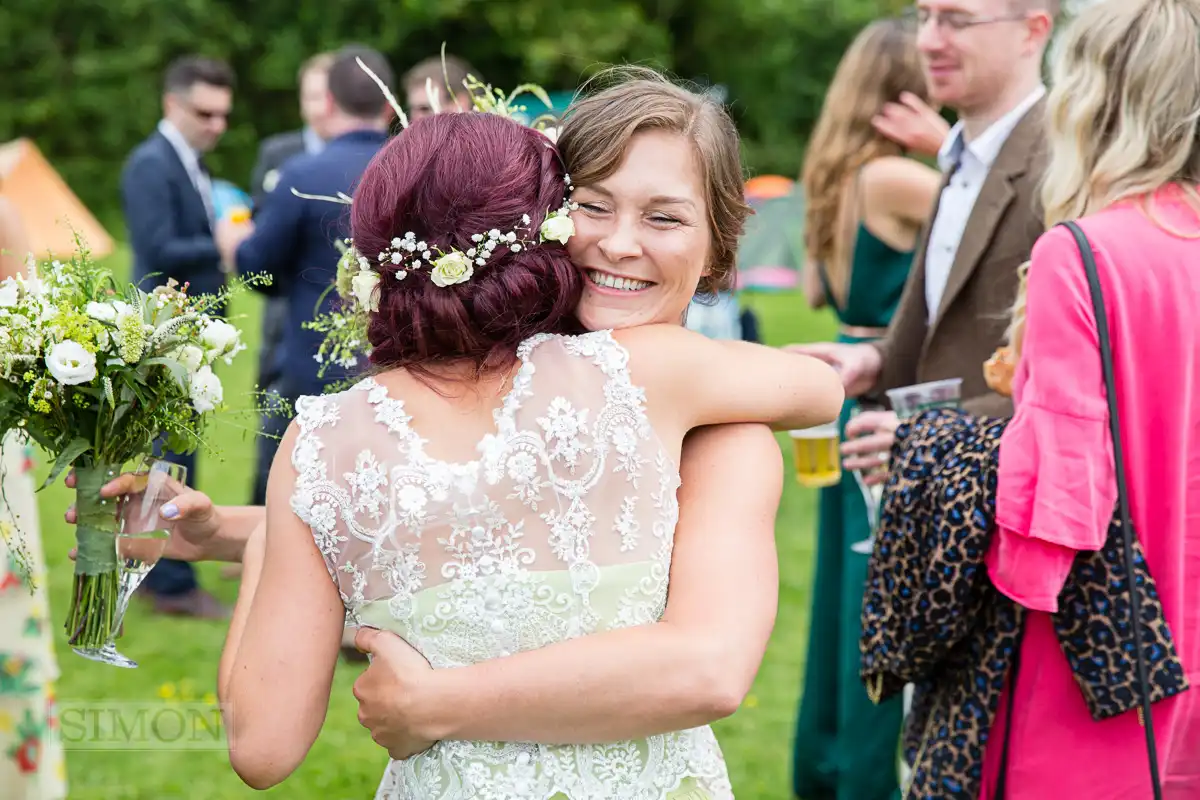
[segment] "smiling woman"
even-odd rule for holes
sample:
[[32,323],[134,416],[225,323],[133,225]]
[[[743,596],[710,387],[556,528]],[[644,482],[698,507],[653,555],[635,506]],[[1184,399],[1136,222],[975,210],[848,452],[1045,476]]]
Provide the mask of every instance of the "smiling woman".
[[584,292],[577,311],[580,320],[588,329],[621,328],[657,322],[679,323],[694,294],[712,295],[733,285],[737,244],[750,208],[744,200],[743,175],[736,130],[722,107],[709,98],[674,84],[655,71],[638,68],[619,68],[604,73],[592,81],[568,110],[557,142],[576,187],[576,235],[567,245],[572,259],[585,275]]

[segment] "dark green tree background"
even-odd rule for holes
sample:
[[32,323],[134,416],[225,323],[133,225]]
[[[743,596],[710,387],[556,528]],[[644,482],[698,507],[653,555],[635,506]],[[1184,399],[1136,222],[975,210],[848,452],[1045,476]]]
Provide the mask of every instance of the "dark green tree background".
[[90,208],[121,234],[117,182],[124,157],[152,128],[160,114],[162,70],[173,57],[191,51],[229,60],[239,79],[230,131],[209,161],[215,175],[246,185],[260,137],[298,126],[296,71],[308,55],[350,42],[366,43],[386,53],[398,73],[447,45],[448,51],[465,56],[492,84],[505,89],[523,81],[537,81],[552,90],[570,90],[604,64],[635,62],[661,67],[681,77],[723,87],[743,135],[748,171],[796,175],[829,79],[851,37],[872,18],[901,11],[907,0],[444,0],[253,0],[6,0],[0,7],[0,74],[4,75],[0,104],[0,142],[21,136],[32,138]]

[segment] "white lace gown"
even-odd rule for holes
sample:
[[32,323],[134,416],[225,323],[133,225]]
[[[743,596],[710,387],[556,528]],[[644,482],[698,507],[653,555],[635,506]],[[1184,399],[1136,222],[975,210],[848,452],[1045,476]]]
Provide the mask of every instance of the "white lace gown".
[[[605,331],[574,337],[543,335],[523,342],[512,390],[495,413],[495,430],[480,441],[476,460],[455,464],[432,456],[402,402],[370,377],[337,395],[303,398],[297,403],[299,434],[292,459],[298,474],[292,509],[308,524],[344,601],[349,623],[387,629],[403,637],[439,669],[460,667],[580,636],[659,620],[665,606],[677,510],[678,468],[646,419],[643,391],[630,382],[627,352]],[[720,748],[710,728],[704,727],[636,740],[597,745],[549,745],[509,742],[444,741],[414,758],[390,762],[376,796],[378,800],[720,800],[733,797]]]

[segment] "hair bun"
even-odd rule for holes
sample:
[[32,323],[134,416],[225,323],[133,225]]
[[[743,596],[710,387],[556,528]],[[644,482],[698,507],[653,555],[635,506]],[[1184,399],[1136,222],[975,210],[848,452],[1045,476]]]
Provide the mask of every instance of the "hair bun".
[[[366,169],[355,195],[351,214],[354,245],[360,254],[380,270],[378,310],[371,315],[368,330],[373,364],[380,367],[419,367],[430,362],[466,359],[485,369],[509,362],[521,340],[540,333],[574,329],[574,311],[582,289],[581,280],[561,243],[536,240],[546,216],[562,209],[567,191],[566,177],[556,150],[541,133],[495,114],[465,113],[438,115],[417,120],[385,146]],[[438,269],[439,254],[456,254]]]

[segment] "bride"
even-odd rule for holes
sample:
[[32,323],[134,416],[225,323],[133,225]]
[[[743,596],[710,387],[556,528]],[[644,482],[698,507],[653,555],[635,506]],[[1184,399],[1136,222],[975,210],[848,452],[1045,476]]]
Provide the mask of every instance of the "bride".
[[[269,481],[267,531],[248,545],[243,586],[221,663],[219,690],[228,715],[231,762],[245,782],[262,789],[285,779],[301,762],[323,723],[344,620],[399,633],[436,668],[455,668],[591,633],[654,622],[665,604],[675,521],[680,445],[688,430],[703,425],[752,420],[799,428],[831,420],[843,395],[836,374],[817,362],[753,345],[711,341],[671,325],[562,337],[583,286],[563,247],[534,235],[549,210],[562,208],[568,189],[555,152],[538,133],[498,116],[462,113],[421,119],[389,143],[364,176],[352,209],[355,246],[372,263],[400,261],[382,276],[370,325],[376,374],[340,395],[304,399],[280,449]],[[672,797],[717,798],[731,793],[712,731],[701,728],[605,746],[444,741],[392,768],[381,797],[609,797],[623,785],[621,747],[655,767],[649,785]]]

